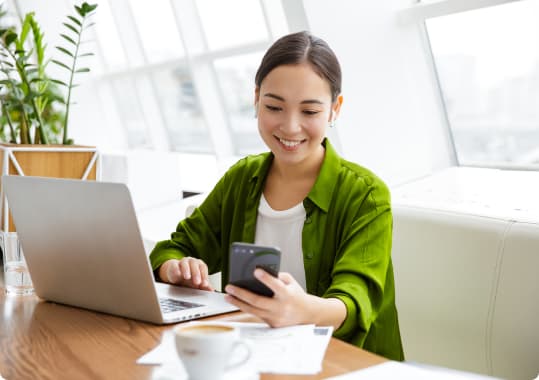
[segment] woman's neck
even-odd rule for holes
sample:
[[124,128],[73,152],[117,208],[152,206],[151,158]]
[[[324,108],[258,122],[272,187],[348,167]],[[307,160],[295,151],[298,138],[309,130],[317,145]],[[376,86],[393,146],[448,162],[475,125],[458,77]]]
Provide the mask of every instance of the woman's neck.
[[316,180],[325,157],[325,148],[321,145],[319,150],[309,158],[296,164],[285,163],[275,158],[270,171],[271,175],[277,177],[283,181],[292,181],[290,182],[301,180]]

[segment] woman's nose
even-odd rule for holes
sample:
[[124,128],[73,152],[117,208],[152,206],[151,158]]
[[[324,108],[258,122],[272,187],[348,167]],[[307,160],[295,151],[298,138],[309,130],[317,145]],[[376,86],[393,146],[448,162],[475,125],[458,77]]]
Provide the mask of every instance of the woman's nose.
[[284,119],[280,127],[281,131],[285,132],[286,134],[291,135],[300,131],[301,131],[301,120],[299,116],[292,114],[288,114]]

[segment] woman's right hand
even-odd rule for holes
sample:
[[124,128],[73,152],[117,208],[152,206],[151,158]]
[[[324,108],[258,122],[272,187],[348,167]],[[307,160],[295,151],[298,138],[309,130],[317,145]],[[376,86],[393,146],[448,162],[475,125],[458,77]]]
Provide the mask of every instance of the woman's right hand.
[[174,259],[168,260],[162,264],[159,270],[159,276],[162,281],[177,285],[198,289],[212,291],[214,290],[209,281],[208,268],[204,261],[191,257],[185,257],[180,260]]

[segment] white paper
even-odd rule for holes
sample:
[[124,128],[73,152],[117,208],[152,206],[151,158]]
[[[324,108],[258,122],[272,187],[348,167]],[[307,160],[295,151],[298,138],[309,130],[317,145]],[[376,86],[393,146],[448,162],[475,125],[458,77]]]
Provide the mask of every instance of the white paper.
[[[281,328],[271,328],[265,324],[258,323],[218,322],[221,324],[238,327],[242,338],[249,344],[252,350],[252,356],[248,363],[255,368],[257,372],[264,373],[295,374],[315,374],[321,371],[325,352],[333,331],[333,327],[317,327],[313,325],[303,325]],[[158,346],[138,359],[137,364],[149,364],[156,365],[169,364],[173,365],[179,361],[176,353],[173,333],[171,329],[164,332],[161,342]],[[190,322],[195,325],[204,322]]]
[[389,380],[393,379],[406,380],[456,380],[473,379],[478,380],[493,379],[491,377],[458,371],[441,367],[428,366],[419,364],[410,364],[393,361],[389,361],[384,363],[338,376],[325,379],[328,380]]

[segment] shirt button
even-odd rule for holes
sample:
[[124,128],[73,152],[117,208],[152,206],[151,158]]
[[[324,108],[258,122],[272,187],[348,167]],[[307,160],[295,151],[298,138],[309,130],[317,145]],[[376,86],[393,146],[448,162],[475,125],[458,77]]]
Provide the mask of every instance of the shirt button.
[[314,255],[312,254],[314,253],[310,252],[306,254],[306,258],[308,259],[312,259]]

